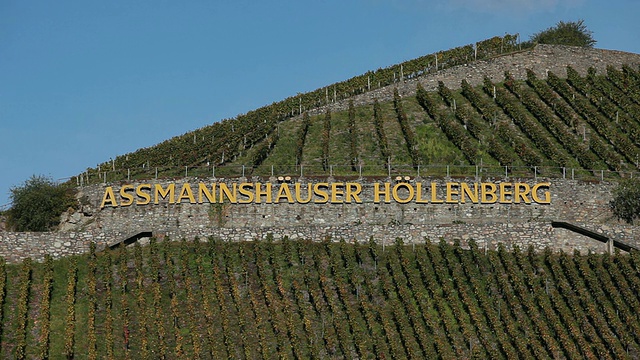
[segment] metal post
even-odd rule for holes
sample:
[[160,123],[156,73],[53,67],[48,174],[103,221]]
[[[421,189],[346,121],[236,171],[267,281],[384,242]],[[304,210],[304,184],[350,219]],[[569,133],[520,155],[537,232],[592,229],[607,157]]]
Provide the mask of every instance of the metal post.
[[245,175],[245,165],[242,165],[242,176],[244,179]]
[[420,165],[417,165],[417,176],[420,177]]
[[127,169],[127,180],[130,181],[130,169]]
[[534,178],[537,182],[537,166],[534,166]]
[[363,165],[359,164],[359,178],[362,178],[362,166]]
[[159,168],[155,167],[155,177],[156,181],[158,177],[158,169]]
[[330,177],[334,176],[333,175],[333,170],[332,172],[333,165],[330,165]]
[[185,177],[188,177],[188,166],[185,166]]
[[107,174],[105,170],[104,175],[104,182],[106,185]]
[[275,176],[274,175],[274,167],[275,166],[271,165],[271,177]]
[[505,166],[505,179],[508,179],[508,166]]
[[571,171],[571,175],[573,181],[574,179],[574,170],[572,167]]
[[212,168],[212,177],[215,178],[215,165],[213,165]]
[[566,167],[563,167],[563,179],[566,179]]
[[605,180],[604,179],[603,176],[604,178],[604,170],[601,170],[601,181]]
[[449,177],[450,175],[450,167],[451,166],[447,165],[446,170],[447,175],[445,176]]
[[302,179],[303,175],[303,165],[300,165],[300,176]]

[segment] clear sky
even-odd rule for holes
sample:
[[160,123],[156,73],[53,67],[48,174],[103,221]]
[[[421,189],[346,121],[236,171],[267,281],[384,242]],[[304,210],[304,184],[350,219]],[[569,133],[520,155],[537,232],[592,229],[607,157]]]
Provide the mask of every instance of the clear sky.
[[597,41],[596,47],[640,53],[640,0],[346,0],[178,1],[40,1],[0,0],[0,206],[9,203],[9,189],[22,183],[32,175],[45,175],[55,180],[67,178],[118,155],[130,152],[241,113],[372,70],[441,50],[472,43],[498,35],[519,33],[523,39],[558,22],[583,19]]

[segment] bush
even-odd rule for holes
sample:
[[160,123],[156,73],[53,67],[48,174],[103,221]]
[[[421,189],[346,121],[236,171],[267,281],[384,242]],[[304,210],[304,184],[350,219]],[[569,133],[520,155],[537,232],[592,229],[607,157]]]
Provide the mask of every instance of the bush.
[[539,32],[531,36],[530,41],[535,43],[561,45],[565,45],[587,47],[594,47],[596,40],[593,39],[592,32],[588,30],[583,20],[566,22],[560,21],[555,26]]
[[74,190],[66,185],[58,185],[51,179],[41,175],[39,176],[34,175],[22,185],[11,188],[10,198],[12,202],[12,206],[8,212],[8,224],[10,228],[16,231],[46,231],[54,229],[59,223],[61,214],[69,208],[76,204]]
[[610,206],[615,216],[619,219],[631,224],[635,220],[640,218],[640,179],[635,178],[633,179],[626,179],[620,182],[613,192],[613,199],[610,203]]

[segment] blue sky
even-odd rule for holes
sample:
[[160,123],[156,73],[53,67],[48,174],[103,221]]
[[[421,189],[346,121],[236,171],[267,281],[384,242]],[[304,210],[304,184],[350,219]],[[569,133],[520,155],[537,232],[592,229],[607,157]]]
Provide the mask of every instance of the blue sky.
[[564,21],[583,19],[597,41],[596,47],[640,53],[639,0],[413,0],[219,1],[24,1],[0,0],[0,206],[9,202],[9,189],[22,183],[32,175],[45,175],[56,180],[70,177],[111,158],[241,113],[372,70],[437,51],[467,44],[505,33],[519,33],[524,41],[533,33]]

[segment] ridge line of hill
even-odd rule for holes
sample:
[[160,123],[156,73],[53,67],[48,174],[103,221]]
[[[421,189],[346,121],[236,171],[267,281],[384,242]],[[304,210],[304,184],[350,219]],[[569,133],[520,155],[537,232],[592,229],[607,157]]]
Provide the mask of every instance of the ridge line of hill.
[[[619,69],[623,64],[634,66],[640,66],[640,54],[621,51],[570,46],[538,44],[534,47],[513,53],[497,55],[489,59],[478,60],[429,73],[424,74],[360,94],[312,109],[307,111],[312,115],[322,114],[328,109],[332,111],[347,111],[349,101],[353,100],[355,106],[372,105],[375,98],[379,101],[391,101],[393,97],[393,89],[397,88],[400,96],[408,96],[415,95],[418,81],[428,91],[436,91],[438,87],[438,81],[442,81],[449,89],[454,90],[460,89],[462,79],[466,80],[473,87],[481,85],[485,75],[495,82],[503,82],[505,71],[509,71],[515,80],[526,80],[526,69],[532,70],[541,78],[545,80],[549,71],[566,78],[566,67],[570,65],[583,76],[591,66],[599,72],[605,71],[607,65],[612,65]],[[301,116],[297,115],[293,119]]]
[[[328,111],[335,113],[348,110],[351,100],[356,107],[368,106],[377,101],[384,102],[393,100],[393,93],[396,88],[401,97],[415,96],[418,82],[428,91],[437,91],[439,81],[450,90],[459,90],[462,79],[474,87],[482,84],[485,77],[497,84],[502,83],[506,70],[514,80],[527,80],[527,70],[531,70],[542,80],[551,72],[565,79],[568,65],[579,74],[586,74],[591,67],[601,74],[610,66],[620,69],[624,65],[636,68],[640,65],[640,55],[620,51],[553,45],[537,45],[531,48],[468,62],[433,72],[410,72],[407,77],[401,76],[402,80],[367,91],[368,74],[356,80],[359,85],[362,81],[366,84],[353,95],[332,101],[328,99],[302,99],[302,94],[299,102],[288,98],[276,103],[258,108],[236,118],[219,121],[168,139],[160,143],[125,154],[97,166],[95,173],[104,182],[108,180],[105,171],[126,171],[126,178],[130,178],[128,169],[135,169],[133,176],[160,166],[168,168],[222,166],[232,164],[238,159],[245,165],[261,166],[277,144],[281,147],[280,136],[281,124],[291,124],[294,128],[285,130],[283,141],[290,146],[300,140],[293,133],[304,113],[314,116]],[[533,156],[527,164],[543,165],[537,154],[528,154]],[[442,146],[453,149],[450,143],[431,149],[438,153],[448,153]],[[596,144],[605,158],[610,158],[605,152],[612,153],[600,142]],[[285,155],[280,164],[296,163],[295,159]],[[515,140],[519,148],[529,148],[528,141]],[[313,140],[320,141],[326,146],[331,136]],[[454,158],[460,159],[461,153],[451,150]],[[433,131],[427,127],[420,130],[434,135]],[[81,175],[87,177],[95,169],[90,169]],[[477,154],[467,154],[462,157],[475,158]],[[586,140],[586,129],[583,129],[583,141]],[[609,164],[609,168],[618,169],[617,165]],[[312,135],[317,137],[316,130],[312,127]],[[173,177],[180,173],[168,171]],[[336,134],[340,137],[340,130],[336,130]],[[627,141],[620,145],[629,145]],[[319,95],[315,90],[313,96]]]

